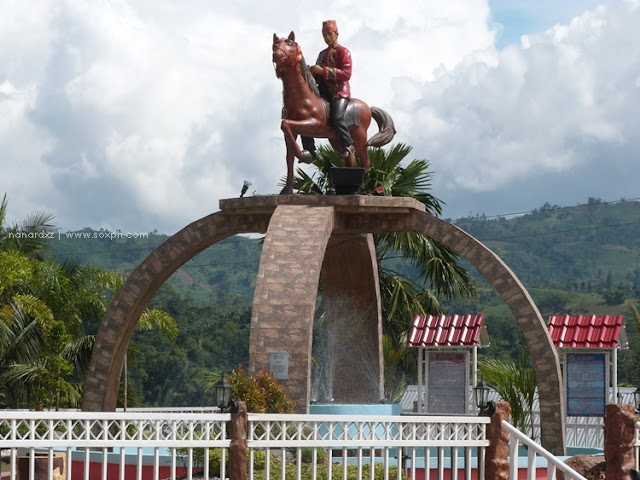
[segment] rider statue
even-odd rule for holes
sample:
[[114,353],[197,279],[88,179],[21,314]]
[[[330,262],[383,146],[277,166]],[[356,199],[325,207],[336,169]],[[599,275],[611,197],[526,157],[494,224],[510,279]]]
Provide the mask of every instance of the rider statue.
[[[323,22],[322,31],[323,38],[328,47],[319,53],[316,64],[310,67],[310,71],[315,78],[322,96],[330,103],[330,123],[335,130],[341,143],[345,150],[341,155],[342,158],[347,158],[355,153],[352,139],[345,121],[345,116],[351,95],[349,81],[351,76],[352,64],[350,51],[345,47],[338,44],[338,30],[335,20],[328,20]],[[302,140],[304,157],[314,159],[316,155],[314,138],[302,136]]]

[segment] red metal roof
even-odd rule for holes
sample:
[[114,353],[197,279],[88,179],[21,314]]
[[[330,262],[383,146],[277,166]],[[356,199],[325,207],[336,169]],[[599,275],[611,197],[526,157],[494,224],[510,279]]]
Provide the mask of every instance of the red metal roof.
[[623,315],[613,316],[606,315],[602,316],[593,315],[589,316],[580,315],[574,316],[566,315],[562,316],[558,315],[553,315],[549,317],[548,329],[555,346],[559,348],[601,348],[606,349],[617,348],[620,334],[623,323]]
[[480,333],[484,318],[484,314],[474,315],[468,315],[434,316],[430,315],[426,316],[414,315],[413,324],[409,332],[408,341],[408,346],[413,347],[458,346],[477,346],[479,341]]

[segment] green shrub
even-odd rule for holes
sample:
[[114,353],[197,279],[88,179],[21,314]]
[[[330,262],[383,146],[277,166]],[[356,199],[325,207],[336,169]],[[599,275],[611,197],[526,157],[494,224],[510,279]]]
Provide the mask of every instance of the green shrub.
[[[225,462],[227,466],[227,476],[228,470],[229,453],[227,449],[213,448],[209,450],[209,472],[210,476],[221,477],[221,462],[222,456],[221,452],[225,451]],[[266,462],[266,455],[264,451],[256,450],[253,456],[254,470],[264,470]],[[193,449],[193,466],[201,468],[204,466],[204,448]],[[178,456],[185,465],[189,451],[185,448],[180,448],[176,450]],[[278,463],[272,456],[271,465],[272,469],[277,467]],[[247,451],[247,462],[249,462],[249,455]]]
[[[303,447],[301,453],[301,459],[302,463],[312,463],[313,459],[313,451],[316,450],[312,447]],[[317,463],[323,463],[326,458],[326,451],[319,449],[317,451]]]
[[232,387],[232,397],[239,401],[244,401],[247,407],[247,411],[255,413],[293,413],[293,401],[288,398],[282,387],[273,376],[272,372],[264,371],[258,372],[257,376],[249,376],[240,364],[237,370],[233,371],[228,380]]
[[[347,480],[361,480],[361,478],[370,478],[370,465],[362,465],[362,474],[359,478],[357,466],[350,464],[347,468]],[[279,480],[281,477],[281,472],[280,465],[275,468],[272,466],[270,472],[270,478],[266,479],[266,473],[264,470],[254,471],[254,480]],[[326,463],[319,462],[316,471],[316,476],[317,480],[324,480],[328,478],[328,468]],[[288,480],[295,480],[297,477],[297,466],[294,464],[289,464],[285,466],[285,478]],[[312,480],[313,469],[311,464],[303,464],[301,467],[301,480]],[[384,480],[384,465],[380,463],[374,466],[374,480]],[[331,465],[332,473],[332,478],[342,478],[342,464],[335,463]],[[389,469],[389,480],[395,480],[398,478],[396,466]]]

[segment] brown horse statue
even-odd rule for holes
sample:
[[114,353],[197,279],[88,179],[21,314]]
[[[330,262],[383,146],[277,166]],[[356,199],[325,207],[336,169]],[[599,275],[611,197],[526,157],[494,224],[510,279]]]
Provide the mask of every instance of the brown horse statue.
[[[297,141],[298,135],[316,138],[327,138],[334,149],[341,154],[345,150],[329,122],[329,103],[320,96],[315,80],[311,74],[302,54],[301,48],[295,41],[295,35],[292,31],[287,38],[280,38],[274,33],[272,58],[276,70],[276,74],[283,82],[284,107],[281,128],[284,134],[286,146],[287,174],[286,185],[280,194],[293,194],[294,157],[304,163],[311,163],[311,159],[305,157]],[[347,122],[357,155],[364,170],[368,171],[370,164],[367,150],[367,146],[380,147],[389,143],[396,133],[393,122],[389,114],[377,107],[370,107],[364,102],[353,97],[349,103],[346,116]],[[380,129],[374,136],[367,140],[367,131],[373,117]],[[356,167],[354,156],[350,154],[345,161],[348,167]]]

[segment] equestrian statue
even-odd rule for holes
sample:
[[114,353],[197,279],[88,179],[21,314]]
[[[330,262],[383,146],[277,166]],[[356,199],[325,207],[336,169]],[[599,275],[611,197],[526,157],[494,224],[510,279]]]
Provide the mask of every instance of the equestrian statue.
[[[356,154],[366,174],[370,166],[367,147],[382,147],[392,140],[396,132],[391,116],[381,108],[371,107],[357,98],[350,98],[349,79],[351,75],[351,58],[348,50],[337,43],[338,31],[334,20],[323,21],[323,37],[328,47],[319,54],[316,65],[308,66],[292,31],[287,38],[280,38],[274,33],[273,39],[272,58],[277,76],[283,82],[283,118],[281,125],[286,144],[287,180],[280,194],[293,194],[294,158],[303,163],[312,163],[316,156],[314,138],[327,138],[332,146],[344,160],[347,167],[356,167]],[[368,140],[366,134],[373,117],[380,130]],[[298,136],[302,137],[302,149],[297,142]]]

